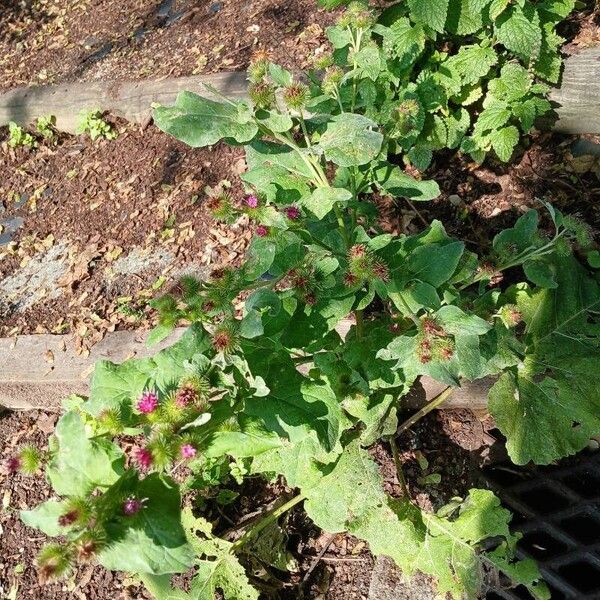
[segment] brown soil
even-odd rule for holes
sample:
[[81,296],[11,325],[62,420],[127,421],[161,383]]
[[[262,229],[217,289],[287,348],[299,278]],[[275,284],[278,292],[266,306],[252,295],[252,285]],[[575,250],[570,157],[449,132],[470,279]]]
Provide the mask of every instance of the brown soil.
[[[5,475],[0,472],[0,496],[3,500],[0,523],[0,596],[18,588],[18,598],[34,598],[38,600],[87,599],[144,600],[149,598],[138,584],[121,573],[111,573],[100,567],[89,565],[78,568],[69,578],[58,583],[42,585],[38,582],[35,567],[35,556],[46,540],[44,535],[23,525],[19,518],[19,511],[32,508],[52,497],[52,490],[41,476]],[[279,589],[260,597],[264,600],[367,600],[374,559],[364,542],[346,534],[330,535],[319,531],[307,518],[301,509],[294,509],[287,517],[288,549],[297,561],[298,570],[293,573],[272,572],[268,582],[272,587],[276,582]],[[441,506],[455,496],[463,494],[476,482],[476,467],[480,461],[481,452],[463,449],[466,440],[470,448],[495,441],[481,436],[482,425],[469,411],[447,412],[430,415],[399,440],[402,461],[412,499],[427,510]],[[44,451],[58,416],[39,411],[0,414],[0,463],[28,443]],[[215,523],[217,532],[228,530],[248,517],[271,506],[277,497],[292,492],[280,484],[268,484],[259,479],[249,479],[238,490],[240,499],[224,511],[208,506],[203,514]],[[378,463],[388,492],[397,497],[402,495],[389,449],[381,443],[372,448],[372,455]],[[441,483],[434,485],[422,483],[421,478],[432,473],[441,474]],[[425,458],[429,464],[423,468]]]
[[[234,195],[242,196],[238,174],[243,162],[243,149],[220,147],[195,151],[150,127],[143,131],[124,125],[117,140],[92,142],[88,138],[63,136],[57,146],[43,146],[34,150],[4,148],[0,155],[0,170],[4,175],[0,187],[7,217],[22,216],[25,221],[12,243],[0,249],[0,282],[58,243],[68,243],[69,253],[64,260],[67,271],[58,282],[60,296],[37,303],[25,310],[18,310],[18,304],[5,301],[1,307],[0,335],[28,332],[76,330],[87,326],[86,337],[93,338],[92,331],[139,324],[145,313],[143,289],[149,290],[146,299],[159,293],[148,289],[161,274],[167,277],[187,268],[204,275],[217,264],[239,260],[251,233],[242,225],[224,228],[207,216],[204,189],[226,179],[232,182]],[[133,275],[114,273],[115,261],[126,256],[132,249],[163,254],[171,258],[157,267],[151,260],[147,269]]]
[[85,0],[51,3],[41,0],[26,0],[17,3],[12,0],[0,0],[0,88],[78,80],[101,80],[191,75],[206,72],[245,70],[253,52],[260,49],[269,51],[278,63],[298,67],[304,63],[307,56],[324,41],[323,30],[336,19],[336,13],[317,9],[314,0],[256,0],[241,2],[234,0],[209,1],[205,0]]

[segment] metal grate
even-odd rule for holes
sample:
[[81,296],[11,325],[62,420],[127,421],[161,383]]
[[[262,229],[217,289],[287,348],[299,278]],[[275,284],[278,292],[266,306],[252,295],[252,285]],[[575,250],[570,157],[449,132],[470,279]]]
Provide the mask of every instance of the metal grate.
[[[513,526],[524,534],[518,545],[519,558],[529,557],[537,560],[542,575],[552,592],[552,600],[600,600],[600,453],[584,453],[558,466],[520,468],[513,465],[497,465],[486,470],[484,476],[488,484],[514,513]],[[533,598],[526,589],[521,586],[516,588],[498,588],[486,594],[486,600],[529,600]]]

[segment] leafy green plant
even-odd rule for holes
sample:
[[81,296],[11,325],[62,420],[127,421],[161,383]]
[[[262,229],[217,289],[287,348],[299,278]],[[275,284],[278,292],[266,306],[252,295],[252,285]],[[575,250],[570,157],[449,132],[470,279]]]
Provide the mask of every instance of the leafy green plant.
[[92,141],[96,141],[98,139],[103,139],[112,140],[118,138],[118,133],[114,127],[104,119],[101,110],[93,110],[89,111],[82,111],[77,129],[77,133],[83,134],[88,133]]
[[[385,441],[397,459],[396,438],[464,381],[496,376],[489,405],[515,463],[548,463],[584,448],[590,436],[600,434],[600,275],[593,267],[597,254],[588,226],[544,203],[545,222],[536,210],[526,212],[479,257],[449,235],[438,220],[414,236],[381,233],[372,194],[427,201],[438,194],[437,183],[416,179],[398,165],[398,152],[413,153],[431,115],[443,120],[451,113],[423,103],[415,89],[433,74],[426,72],[414,82],[401,76],[407,60],[424,52],[421,33],[443,28],[442,18],[423,24],[401,4],[390,24],[377,23],[371,12],[355,5],[329,33],[337,50],[319,64],[338,63],[305,83],[262,55],[250,66],[250,102],[206,98],[183,91],[175,105],[154,110],[158,127],[197,148],[223,142],[245,145],[248,170],[242,176],[248,195],[238,199],[224,186],[213,189],[206,202],[215,217],[229,223],[246,214],[256,227],[246,261],[239,269],[216,269],[207,281],[184,277],[177,293],[154,300],[160,319],[150,341],[161,341],[182,321],[190,325],[179,342],[149,358],[97,363],[88,399],[69,399],[48,450],[46,473],[57,497],[22,515],[24,522],[67,542],[45,548],[38,559],[43,580],[66,573],[76,561],[95,559],[107,568],[135,572],[158,599],[216,598],[252,600],[259,597],[253,564],[282,569],[287,563],[282,515],[300,504],[315,524],[329,532],[348,532],[366,541],[374,554],[391,556],[407,576],[419,571],[435,577],[440,597],[477,598],[486,571],[500,571],[541,599],[550,597],[533,561],[513,557],[518,536],[509,530],[510,515],[491,491],[475,489],[431,514],[415,506],[406,490],[400,497],[389,497],[369,447]],[[234,485],[255,476],[283,476],[291,492],[259,519],[242,527],[233,537],[220,537],[223,526],[198,515],[208,506],[232,501]],[[407,391],[424,374],[446,384],[448,390],[407,421],[398,424]],[[487,10],[525,10],[525,3],[487,3],[473,17],[482,28]],[[189,592],[173,588],[171,574],[193,571]],[[197,492],[202,501],[181,512],[181,493]],[[509,100],[490,82],[485,101]],[[515,65],[496,57],[501,80]],[[234,309],[240,297],[245,298],[243,316]],[[488,131],[475,123],[472,138]],[[347,335],[339,326],[351,315]],[[396,460],[399,481],[404,481],[401,462]]]
[[9,132],[8,145],[13,148],[23,146],[33,148],[37,146],[37,142],[33,136],[23,128],[13,122],[9,122]]
[[49,115],[45,116],[37,117],[36,124],[36,131],[45,139],[50,141],[54,141],[57,136],[56,125],[56,119],[54,115]]

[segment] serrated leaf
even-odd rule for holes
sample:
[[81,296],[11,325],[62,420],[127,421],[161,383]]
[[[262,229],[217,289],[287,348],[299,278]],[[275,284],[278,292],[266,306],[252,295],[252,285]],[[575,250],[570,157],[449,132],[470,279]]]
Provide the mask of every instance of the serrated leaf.
[[444,27],[448,11],[449,0],[408,0],[410,15],[413,21],[430,27],[440,33],[444,31]]
[[485,7],[489,4],[490,0],[450,0],[447,23],[446,28],[451,32],[460,35],[469,35],[474,33],[483,27],[484,11]]
[[527,63],[539,55],[542,42],[542,33],[539,16],[534,5],[528,3],[523,6],[513,6],[501,14],[496,21],[495,30],[497,40],[520,58]]
[[56,439],[57,449],[47,467],[46,474],[55,492],[62,496],[84,496],[98,487],[108,487],[116,481],[124,471],[124,457],[122,452],[115,444],[103,438],[93,438],[87,434],[84,422],[78,413],[73,411],[65,413],[59,420],[54,433]]
[[326,130],[320,140],[319,145],[323,150],[327,159],[338,165],[347,167],[363,165],[375,159],[380,152],[384,136],[377,130],[377,123],[361,115],[350,113],[343,113],[333,117],[332,121],[328,123]]
[[492,132],[490,135],[491,144],[499,159],[505,162],[509,161],[515,148],[519,141],[519,132],[517,128],[511,125]]
[[475,45],[470,46],[461,46],[457,54],[452,56],[447,60],[446,65],[457,72],[461,77],[463,85],[468,85],[477,82],[481,77],[485,77],[489,72],[492,66],[496,65],[498,58],[494,48]]
[[177,97],[175,104],[170,107],[158,107],[153,112],[154,122],[158,128],[193,147],[203,147],[213,145],[224,139],[232,139],[239,143],[244,143],[253,139],[258,132],[258,126],[251,119],[251,113],[240,104],[213,101],[191,92],[183,91]]
[[474,131],[474,136],[483,136],[504,126],[508,121],[510,119],[511,113],[506,105],[498,103],[485,108],[480,114],[475,124]]

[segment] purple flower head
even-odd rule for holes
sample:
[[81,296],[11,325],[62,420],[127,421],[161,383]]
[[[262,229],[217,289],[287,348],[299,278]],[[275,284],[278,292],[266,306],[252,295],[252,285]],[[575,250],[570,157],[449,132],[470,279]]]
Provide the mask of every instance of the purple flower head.
[[132,516],[138,513],[143,507],[143,502],[135,497],[128,497],[124,502],[122,506],[122,511],[125,516]]
[[253,195],[249,195],[251,196],[246,197],[245,202],[248,207],[254,209],[258,207],[259,201],[257,197]]
[[138,448],[134,450],[133,460],[141,470],[148,470],[152,466],[153,462],[153,458],[152,454],[150,450],[146,448]]
[[256,234],[260,237],[265,237],[269,234],[269,230],[267,226],[263,225],[258,225],[256,228]]
[[158,407],[159,401],[157,394],[153,391],[146,390],[142,394],[137,404],[137,408],[139,412],[143,414],[147,414],[151,413]]
[[195,457],[197,452],[196,448],[193,445],[189,444],[185,444],[181,446],[180,451],[182,458],[187,459],[191,459]]
[[4,461],[4,469],[8,474],[17,472],[21,469],[22,463],[20,457],[16,456],[12,456]]
[[287,217],[291,220],[295,220],[299,218],[301,214],[299,209],[295,206],[290,206],[286,208],[285,212]]

